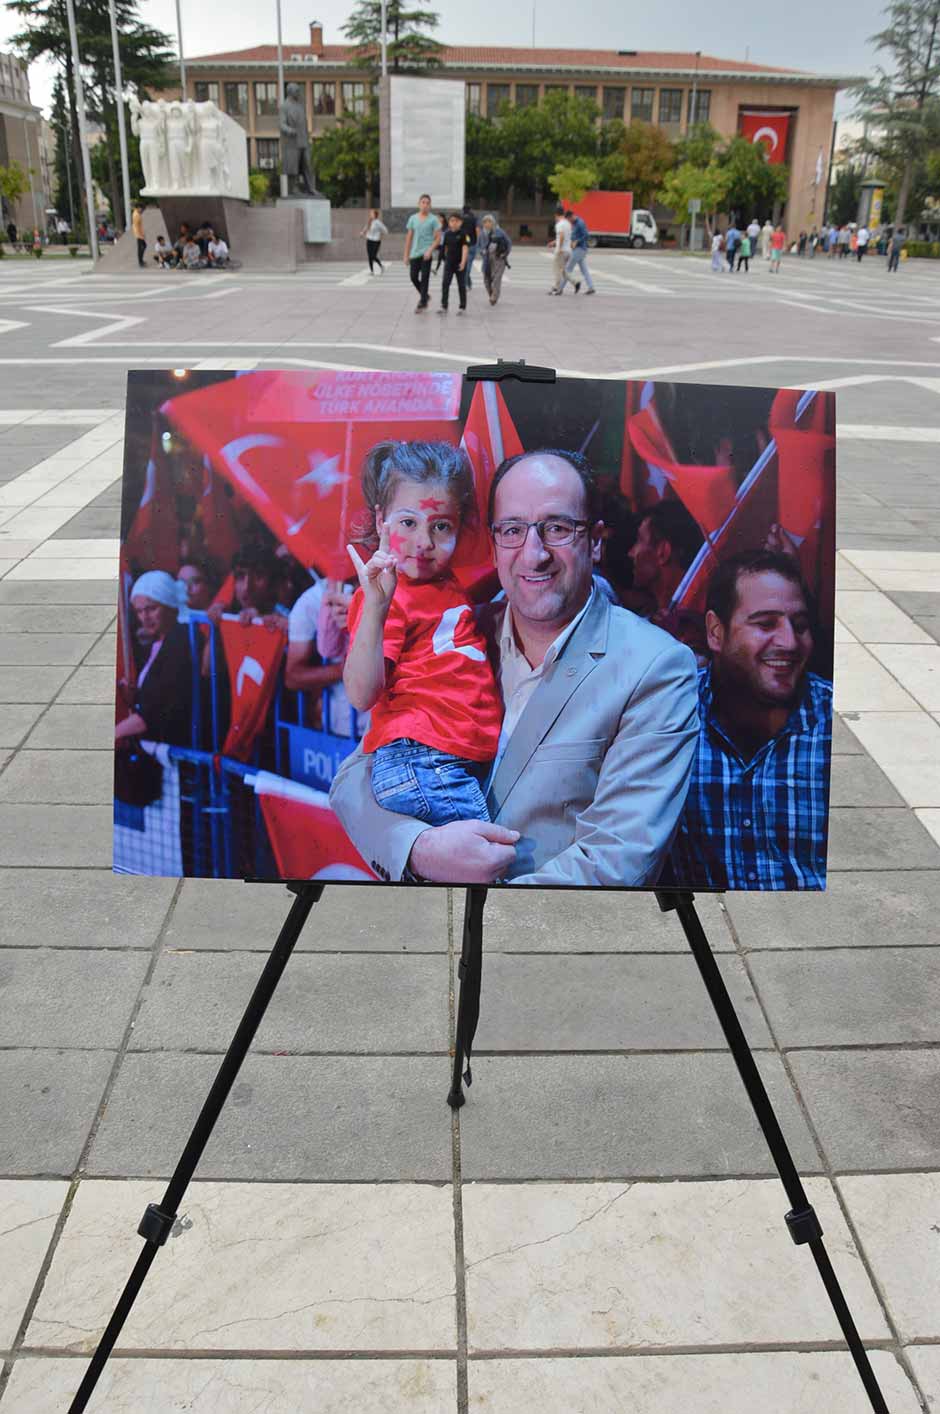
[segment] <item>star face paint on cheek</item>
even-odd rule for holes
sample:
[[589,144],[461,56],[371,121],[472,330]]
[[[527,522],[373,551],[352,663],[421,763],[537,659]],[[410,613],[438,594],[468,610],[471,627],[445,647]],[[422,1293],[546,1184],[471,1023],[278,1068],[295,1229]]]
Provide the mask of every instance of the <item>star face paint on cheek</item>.
[[389,544],[391,549],[394,553],[398,554],[406,550],[408,545],[407,537],[398,532],[391,532],[389,536]]

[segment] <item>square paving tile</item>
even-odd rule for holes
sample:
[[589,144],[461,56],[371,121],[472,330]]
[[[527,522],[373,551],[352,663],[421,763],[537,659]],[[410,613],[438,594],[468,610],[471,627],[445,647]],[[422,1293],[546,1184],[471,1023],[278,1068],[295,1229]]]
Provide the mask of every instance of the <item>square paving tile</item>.
[[[446,1181],[452,1172],[450,1114],[446,1099],[450,1076],[449,1058],[278,1057],[254,1055],[246,1059],[199,1168],[200,1177],[284,1181]],[[88,1171],[93,1174],[170,1176],[221,1062],[218,1055],[130,1054],[123,1063],[90,1156]]]
[[[464,1184],[462,1194],[467,1285],[468,1339],[472,1351],[610,1349],[673,1345],[741,1345],[839,1339],[839,1328],[828,1301],[821,1299],[818,1275],[807,1250],[794,1246],[782,1219],[786,1201],[778,1181],[745,1180],[690,1184]],[[878,1302],[827,1180],[810,1180],[806,1188],[829,1239],[827,1247],[863,1338],[883,1337],[888,1333]]]
[[[254,1047],[263,1051],[368,1053],[447,1052],[449,1043],[448,964],[444,956],[345,955],[307,956],[293,956],[255,1038]],[[264,959],[255,953],[163,953],[145,993],[132,1040],[133,1050],[226,1050],[261,971]]]
[[918,703],[861,643],[844,643],[835,646],[834,683],[834,703],[837,711],[842,714],[853,711],[905,711],[916,710]]
[[113,665],[99,667],[81,666],[74,673],[63,689],[58,700],[62,703],[97,704],[113,704],[115,697],[115,675]]
[[41,869],[24,867],[0,869],[0,945],[82,948],[150,948],[156,940],[176,887],[175,880],[113,875],[109,869]]
[[97,635],[86,633],[67,634],[49,633],[5,634],[0,640],[0,666],[25,667],[78,665],[96,642]]
[[117,598],[114,582],[110,580],[96,581],[92,580],[72,581],[35,580],[24,582],[4,581],[0,586],[0,605],[25,605],[102,604],[116,608]]
[[[299,951],[400,952],[446,952],[448,948],[448,890],[389,889],[376,886],[328,886],[309,918],[297,945]],[[276,883],[245,884],[237,881],[187,880],[183,885],[166,933],[166,946],[182,949],[206,948],[269,951],[289,911],[293,896]]]
[[940,646],[932,642],[927,646],[905,642],[875,644],[872,650],[880,661],[927,712],[940,710]]
[[43,605],[0,605],[0,634],[53,632],[61,633],[87,633],[104,631],[115,617],[113,605],[86,604],[82,605],[58,605],[54,607]]
[[801,948],[858,946],[931,945],[936,943],[937,920],[940,915],[940,870],[844,873],[829,871],[825,893],[730,893],[724,896],[725,907],[734,923],[742,946],[747,950],[770,948]]
[[43,750],[24,749],[20,751],[0,780],[0,800],[9,802],[63,804],[109,804],[113,798],[113,762],[110,754],[95,751]]
[[[113,1414],[142,1414],[159,1394],[160,1414],[244,1414],[262,1398],[264,1414],[291,1414],[314,1410],[319,1414],[445,1414],[457,1407],[455,1362],[445,1359],[286,1360],[282,1359],[130,1359],[112,1356],[103,1373],[90,1408]],[[19,1358],[14,1368],[7,1397],[10,1409],[32,1414],[60,1414],[74,1395],[82,1365],[73,1358]]]
[[940,804],[940,725],[924,711],[916,713],[904,712],[874,712],[857,714],[856,720],[850,720],[851,729],[898,790],[908,805],[927,808]]
[[115,1057],[112,1051],[0,1050],[0,1172],[10,1175],[72,1175],[96,1114]]
[[937,1261],[937,1217],[940,1206],[940,1173],[910,1173],[849,1176],[838,1179],[838,1185],[891,1315],[903,1340],[940,1338],[940,1266]]
[[21,744],[38,718],[45,709],[45,703],[5,703],[0,706],[0,747],[15,748]]
[[3,1045],[24,1047],[117,1048],[120,1044],[149,962],[147,953],[52,949],[40,948],[0,949],[0,1002],[3,1012]]
[[883,771],[867,757],[841,756],[832,759],[830,802],[832,806],[903,806],[905,802]]
[[[484,910],[484,947],[486,954],[499,952],[566,953],[688,952],[688,945],[674,912],[663,913],[652,894],[640,892],[490,890]],[[714,950],[733,950],[717,895],[696,894],[696,907]],[[462,932],[464,905],[462,891],[454,890],[454,903],[457,946]]]
[[906,1352],[927,1402],[928,1409],[932,1409],[940,1403],[940,1346],[934,1345],[908,1346]]
[[838,714],[833,715],[833,730],[832,753],[833,757],[840,755],[858,755],[863,754],[863,749],[857,739]]
[[67,666],[54,667],[5,667],[0,674],[0,703],[48,703],[61,688],[73,669]]
[[7,1349],[12,1345],[45,1254],[57,1219],[68,1192],[68,1184],[62,1181],[27,1179],[2,1179],[0,1183],[0,1261],[4,1274],[0,1289],[0,1348]]
[[79,705],[56,705],[50,707],[43,719],[29,739],[28,745],[33,748],[76,748],[114,752],[114,707],[109,704]]
[[757,953],[750,959],[755,983],[779,1044],[785,1047],[940,1043],[940,948],[934,947],[855,948],[815,951]]
[[861,870],[940,869],[940,848],[920,822],[906,809],[867,808],[835,808],[830,811],[828,870]]
[[793,1073],[829,1161],[836,1170],[902,1169],[940,1166],[940,1052],[933,1050],[820,1051],[792,1052],[789,1058]]
[[[850,1355],[837,1352],[795,1352],[564,1358],[558,1357],[471,1360],[469,1371],[470,1411],[485,1410],[487,1414],[517,1414],[534,1409],[544,1414],[600,1414],[629,1410],[636,1414],[755,1414],[819,1414],[821,1403],[841,1414],[870,1414],[871,1408]],[[894,1414],[919,1414],[920,1406],[910,1381],[892,1355],[877,1350],[871,1354],[873,1369]]]
[[[467,1179],[503,1179],[715,1176],[771,1173],[774,1167],[730,1055],[700,1053],[692,1055],[473,1057],[473,1079],[466,1106],[460,1111],[462,1172]],[[819,1170],[819,1159],[778,1057],[758,1052],[757,1063],[800,1169]]]
[[840,621],[860,640],[866,644],[927,644],[929,639],[908,614],[903,611],[884,594],[875,590],[845,592],[836,589],[836,612]]
[[[456,1350],[452,1192],[449,1185],[385,1184],[291,1185],[194,1183],[181,1208],[181,1231],[166,1244],[129,1316],[117,1347],[171,1350],[337,1351]],[[95,1344],[141,1245],[135,1228],[154,1191],[151,1183],[84,1182],[80,1185],[27,1334],[28,1344],[89,1352]]]
[[[724,1036],[710,1005],[693,956],[553,956],[493,954],[484,961],[481,1019],[475,1043],[475,1051],[623,1051],[628,1050],[725,1049]],[[773,1043],[739,958],[724,955],[718,963],[751,1046],[771,1047]]]
[[113,807],[97,805],[52,805],[0,804],[0,858],[5,866],[43,866],[60,869],[110,866]]

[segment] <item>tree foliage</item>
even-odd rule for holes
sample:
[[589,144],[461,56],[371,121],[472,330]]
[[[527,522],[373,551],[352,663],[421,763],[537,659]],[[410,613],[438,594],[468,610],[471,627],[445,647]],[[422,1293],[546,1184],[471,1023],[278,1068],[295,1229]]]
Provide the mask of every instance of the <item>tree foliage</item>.
[[789,168],[784,164],[771,163],[762,144],[751,142],[737,135],[726,144],[717,159],[727,178],[728,184],[725,200],[726,209],[739,220],[746,222],[754,216],[768,216],[776,205],[786,200],[789,182]]
[[657,199],[676,214],[680,220],[685,221],[691,199],[698,199],[701,203],[701,211],[705,219],[706,229],[711,233],[714,229],[717,212],[724,210],[729,186],[729,173],[715,157],[706,166],[700,167],[689,161],[685,161],[668,173],[664,182],[657,194]]
[[[394,72],[431,69],[441,66],[443,45],[428,32],[438,28],[439,15],[431,10],[408,8],[399,0],[387,0],[386,13],[387,56],[389,69]],[[381,0],[359,0],[342,31],[357,47],[357,58],[370,69],[379,69],[381,54]]]
[[567,204],[573,204],[582,200],[586,193],[597,186],[597,167],[587,163],[559,166],[549,175],[548,182],[549,187],[559,200]]
[[29,191],[30,187],[29,174],[17,161],[13,160],[7,165],[0,165],[0,196],[3,204],[11,210],[17,201]]
[[858,151],[873,156],[896,181],[895,222],[904,223],[911,190],[917,176],[917,168],[925,162],[940,126],[940,0],[894,0],[886,7],[887,26],[871,38],[878,51],[886,56],[887,64],[879,64],[872,80],[856,88],[857,114],[867,125]]
[[379,128],[377,107],[373,104],[367,113],[359,117],[345,119],[312,141],[312,163],[318,185],[336,206],[363,199],[367,202],[375,202],[379,178]]
[[615,143],[600,159],[598,164],[600,185],[604,190],[632,190],[636,205],[642,207],[650,205],[675,161],[674,147],[663,132],[650,124],[635,122],[626,127],[622,124],[613,124]]
[[854,221],[857,214],[863,176],[863,167],[852,163],[845,163],[838,168],[829,191],[827,210],[827,219],[838,226]]

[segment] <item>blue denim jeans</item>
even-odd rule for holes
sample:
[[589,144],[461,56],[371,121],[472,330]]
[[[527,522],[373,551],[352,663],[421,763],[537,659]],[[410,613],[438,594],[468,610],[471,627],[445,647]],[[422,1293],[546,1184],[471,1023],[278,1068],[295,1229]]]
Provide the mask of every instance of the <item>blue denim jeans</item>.
[[[583,278],[589,291],[594,289],[593,282],[586,262],[588,253],[586,247],[572,249],[561,283],[561,288],[564,288],[565,280],[570,280],[573,284]],[[577,270],[579,274],[573,274]]]
[[372,757],[372,787],[376,802],[384,808],[437,826],[459,819],[490,820],[482,786],[489,768],[485,764],[455,757],[410,739],[401,739],[378,748]]

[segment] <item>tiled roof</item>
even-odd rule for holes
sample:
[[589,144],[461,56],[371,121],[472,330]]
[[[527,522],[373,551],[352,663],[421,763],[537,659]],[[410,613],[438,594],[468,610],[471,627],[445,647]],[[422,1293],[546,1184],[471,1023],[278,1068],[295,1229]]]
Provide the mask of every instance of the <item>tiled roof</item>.
[[[609,69],[692,72],[697,68],[700,73],[743,73],[802,76],[798,70],[680,52],[643,51],[632,54],[621,54],[613,50],[515,47],[443,46],[442,58],[447,66],[463,67],[492,66],[528,68]],[[241,50],[193,57],[197,63],[277,62],[276,45],[268,44]],[[355,56],[356,46],[326,44],[318,52],[319,62],[325,65],[350,62]],[[313,55],[315,51],[308,45],[296,45],[286,41],[283,54],[288,63],[292,54]]]

